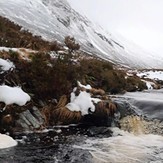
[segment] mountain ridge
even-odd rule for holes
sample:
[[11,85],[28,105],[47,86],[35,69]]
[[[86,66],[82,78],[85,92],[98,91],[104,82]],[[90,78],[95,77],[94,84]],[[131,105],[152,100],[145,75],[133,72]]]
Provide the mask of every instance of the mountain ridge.
[[[104,59],[123,65],[136,68],[160,68],[163,62],[156,59],[150,55],[145,55],[140,52],[141,57],[138,57],[139,49],[135,54],[134,52],[136,48],[129,51],[127,51],[126,47],[122,44],[114,37],[110,34],[106,34],[104,30],[91,22],[86,17],[81,15],[72,8],[69,3],[65,0],[35,0],[37,1],[27,0],[22,1],[20,0],[9,0],[6,2],[5,0],[1,0],[0,3],[1,8],[0,9],[0,15],[8,18],[16,23],[20,25],[25,29],[28,30],[34,34],[42,37],[46,40],[50,41],[57,40],[61,42],[63,41],[65,36],[69,35],[74,37],[80,44],[82,50],[86,51]],[[148,60],[148,62],[145,61]]]

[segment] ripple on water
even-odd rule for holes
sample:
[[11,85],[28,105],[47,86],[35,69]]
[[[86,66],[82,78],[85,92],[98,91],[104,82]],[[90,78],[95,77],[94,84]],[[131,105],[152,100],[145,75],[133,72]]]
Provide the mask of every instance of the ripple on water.
[[122,96],[121,97],[127,98],[129,102],[139,110],[141,111],[141,113],[149,118],[155,118],[161,120],[163,120],[163,89],[159,89],[161,90],[150,90],[142,92],[128,92],[126,93]]

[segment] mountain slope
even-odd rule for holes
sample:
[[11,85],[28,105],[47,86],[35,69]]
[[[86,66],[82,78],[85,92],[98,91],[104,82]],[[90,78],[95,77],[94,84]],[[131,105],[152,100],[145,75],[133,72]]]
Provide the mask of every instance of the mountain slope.
[[28,0],[0,0],[0,15],[8,18],[22,26],[26,29],[30,31],[35,35],[40,35],[45,39],[51,41],[56,39],[62,42],[65,36],[70,35],[75,37],[81,45],[82,49],[95,55],[100,56],[100,57],[122,65],[126,65],[131,67],[148,68],[160,68],[163,62],[163,60],[158,60],[153,57],[145,52],[144,51],[142,55],[142,50],[138,50],[135,52],[136,47],[132,48],[127,48],[131,50],[129,50],[125,47],[115,38],[109,34],[106,34],[103,29],[96,25],[90,22],[87,18],[82,16],[74,10],[73,10],[69,4],[66,0],[34,0],[36,1]]

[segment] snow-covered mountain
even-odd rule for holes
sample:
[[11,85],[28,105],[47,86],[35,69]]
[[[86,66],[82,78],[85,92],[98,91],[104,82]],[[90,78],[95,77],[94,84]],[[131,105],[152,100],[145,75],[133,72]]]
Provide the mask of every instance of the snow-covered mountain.
[[158,59],[154,57],[150,54],[138,48],[132,44],[120,41],[114,36],[105,32],[102,28],[94,24],[85,17],[81,15],[73,9],[66,0],[4,0],[0,0],[0,15],[8,18],[17,23],[34,34],[42,36],[44,39],[52,41],[56,39],[62,42],[67,35],[74,36],[81,45],[82,49],[95,55],[99,56],[103,58],[119,64],[133,67],[150,68],[160,68],[163,64],[163,59]]

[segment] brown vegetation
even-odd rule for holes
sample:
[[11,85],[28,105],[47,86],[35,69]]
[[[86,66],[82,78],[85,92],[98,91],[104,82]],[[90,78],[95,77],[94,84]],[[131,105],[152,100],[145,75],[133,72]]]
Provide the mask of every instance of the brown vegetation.
[[111,116],[113,117],[115,112],[116,112],[117,108],[115,104],[113,102],[109,101],[102,101],[98,103],[97,102],[96,109],[94,115],[98,116],[102,118],[108,116],[106,117]]
[[[68,100],[66,95],[62,95],[57,105],[56,106],[52,105],[48,107],[47,106],[43,108],[42,113],[45,117],[46,121],[50,123],[50,125],[63,125],[82,122],[83,121],[85,121],[85,116],[82,116],[81,111],[71,111],[65,106],[68,104]],[[114,113],[117,111],[117,107],[116,106],[111,100],[107,100],[105,101],[103,100],[93,105],[95,105],[95,112],[91,112],[90,110],[89,121],[91,121],[94,125],[94,120],[98,121],[96,123],[100,122],[99,123],[100,126],[101,121],[104,121],[106,123],[108,117],[114,117]],[[76,95],[77,96],[79,95],[81,91],[88,91],[87,89],[78,86],[78,89],[74,92]],[[96,89],[92,88],[93,89],[90,89],[95,91],[91,92],[92,95],[90,96],[94,96],[98,94],[96,90],[95,92]],[[103,96],[105,94],[102,94],[99,98]],[[101,91],[103,90],[100,90],[99,94],[101,94]]]
[[53,113],[53,117],[55,121],[55,124],[61,125],[62,123],[62,125],[69,124],[79,123],[82,117],[81,114],[81,112],[73,111],[73,112],[69,110],[69,109],[64,106],[65,107],[62,107],[55,109]]
[[[81,47],[80,46],[73,37],[67,36],[65,39],[65,44],[70,49],[69,53],[61,54],[55,59],[51,59],[47,53],[40,53],[31,55],[32,54],[24,52],[25,56],[19,56],[16,52],[10,51],[9,54],[6,52],[1,52],[1,56],[4,58],[8,58],[12,60],[16,65],[17,69],[13,76],[11,73],[5,77],[6,82],[11,83],[10,85],[13,85],[13,83],[23,85],[24,88],[29,92],[36,95],[37,97],[46,98],[53,97],[55,93],[55,98],[59,98],[62,94],[69,94],[69,93],[76,83],[77,79],[83,82],[83,84],[89,84],[96,88],[101,88],[111,93],[119,93],[124,91],[122,90],[133,91],[136,89],[141,90],[145,88],[145,84],[138,79],[134,78],[130,78],[125,79],[126,74],[122,71],[113,69],[113,67],[111,63],[95,58],[91,58],[89,59],[80,57],[82,58],[76,64],[74,60],[75,52],[72,56],[72,51],[77,50]],[[61,50],[63,47],[56,41],[50,44],[47,42],[42,40],[40,37],[34,36],[30,33],[26,31],[22,31],[20,26],[16,25],[7,19],[0,16],[0,34],[1,38],[0,42],[0,46],[21,47],[27,47],[38,50],[45,49],[50,49],[56,51]],[[28,62],[20,60],[25,57],[30,57],[30,54],[32,62]],[[12,82],[8,79],[10,75],[15,78]],[[21,42],[24,41],[24,43]]]
[[22,29],[20,26],[1,16],[0,17],[0,46],[10,47],[21,48],[30,48],[36,50],[48,50],[50,46],[49,43],[50,42],[45,41],[39,36],[33,36],[30,32],[23,30]]
[[93,58],[89,59],[89,60],[85,58],[80,60],[80,62],[75,62],[71,55],[64,53],[55,58],[51,58],[48,53],[38,53],[28,54],[30,58],[30,61],[26,60],[22,60],[17,53],[10,51],[9,53],[5,52],[0,55],[4,58],[8,58],[13,61],[16,67],[16,70],[9,72],[5,74],[1,74],[1,83],[7,84],[11,86],[21,85],[26,92],[34,95],[32,99],[50,100],[54,98],[58,99],[64,94],[68,96],[76,84],[78,80],[84,84],[88,84],[97,89],[88,90],[94,94],[98,94],[102,95],[105,94],[105,91],[113,94],[122,92],[125,90],[130,91],[146,89],[146,85],[137,77],[131,77],[125,78],[126,74],[122,71],[114,69],[113,68],[111,63],[101,60]]
[[63,50],[63,47],[59,42],[55,41],[51,43],[50,44],[50,51],[56,51],[56,52],[60,50]]
[[[0,84],[4,83],[10,86],[15,86],[20,85],[24,91],[29,93],[31,95],[33,103],[29,103],[25,106],[20,108],[19,106],[13,105],[7,106],[4,112],[0,114],[0,125],[9,126],[13,123],[13,119],[17,118],[18,113],[29,109],[34,104],[40,107],[41,112],[45,120],[45,126],[56,124],[62,124],[77,123],[83,120],[80,112],[72,112],[65,106],[69,101],[70,94],[75,86],[78,80],[82,82],[82,84],[89,84],[94,88],[87,90],[78,86],[76,93],[77,96],[82,91],[90,92],[92,96],[100,95],[102,99],[107,99],[107,100],[96,104],[96,111],[90,115],[94,122],[101,120],[103,123],[109,116],[113,116],[117,109],[115,104],[108,100],[105,93],[105,91],[113,94],[122,92],[125,90],[129,91],[142,90],[147,87],[137,76],[127,77],[125,72],[120,70],[114,69],[112,63],[103,60],[98,58],[90,57],[84,57],[75,51],[79,50],[80,46],[73,37],[67,36],[64,41],[69,50],[58,54],[55,58],[51,58],[47,51],[50,50],[58,52],[59,50],[63,50],[63,47],[56,41],[50,44],[37,36],[34,36],[30,33],[26,31],[22,31],[20,26],[16,25],[3,17],[0,17],[0,46],[13,47],[21,47],[20,52],[8,51],[10,52],[0,52],[1,58],[8,59],[15,63],[16,69],[0,74]],[[28,52],[23,48],[29,48],[40,51],[42,52]],[[51,101],[54,99],[60,99],[57,105],[54,105]],[[43,108],[39,103],[40,100],[44,101],[45,105]],[[0,103],[0,109],[4,109],[4,104]],[[25,57],[31,60],[24,60]],[[19,55],[22,51],[24,55]],[[78,61],[75,60],[77,57]]]
[[67,107],[66,109],[66,104],[68,103],[68,99],[67,99],[66,95],[63,95],[59,100],[59,101],[56,106],[52,105],[43,107],[42,111],[41,111],[44,116],[46,121],[46,125],[53,125],[55,124],[59,125],[74,123],[78,123],[81,119],[82,115],[81,117],[81,112],[74,112],[70,111]]

